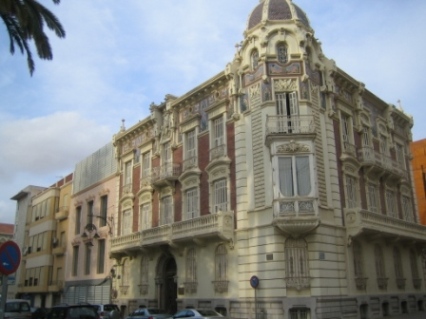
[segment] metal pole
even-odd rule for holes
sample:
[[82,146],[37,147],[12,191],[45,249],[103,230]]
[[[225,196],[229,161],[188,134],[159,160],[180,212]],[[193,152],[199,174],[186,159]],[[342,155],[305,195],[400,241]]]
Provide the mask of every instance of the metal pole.
[[7,284],[8,276],[3,274],[1,275],[2,281],[2,289],[0,305],[0,319],[4,319],[4,311],[7,297],[7,293],[8,283]]
[[[254,289],[255,293],[255,319],[258,319],[257,304],[257,288]],[[1,317],[0,319],[2,319]]]

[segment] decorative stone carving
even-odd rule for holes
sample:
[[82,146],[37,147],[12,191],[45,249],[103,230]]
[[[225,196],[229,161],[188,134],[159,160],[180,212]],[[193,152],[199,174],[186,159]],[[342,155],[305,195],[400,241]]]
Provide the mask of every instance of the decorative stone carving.
[[281,154],[284,153],[306,152],[310,152],[310,148],[308,145],[295,142],[294,140],[293,140],[289,142],[289,143],[281,145],[277,147],[277,153]]
[[297,83],[295,79],[280,79],[274,81],[274,88],[276,92],[283,91],[296,91],[297,89]]

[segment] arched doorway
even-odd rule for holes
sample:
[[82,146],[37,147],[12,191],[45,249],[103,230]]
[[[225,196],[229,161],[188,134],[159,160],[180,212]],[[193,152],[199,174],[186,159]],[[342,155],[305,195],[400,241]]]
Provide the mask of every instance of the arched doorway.
[[157,266],[156,282],[157,288],[158,304],[159,308],[163,309],[170,313],[174,314],[177,310],[177,276],[177,269],[176,262],[174,258],[171,254],[164,254],[159,260]]

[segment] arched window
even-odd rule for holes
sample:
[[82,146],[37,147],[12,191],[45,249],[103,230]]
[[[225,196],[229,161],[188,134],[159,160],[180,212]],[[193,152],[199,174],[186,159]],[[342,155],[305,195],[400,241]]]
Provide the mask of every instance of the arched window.
[[376,244],[374,248],[375,262],[375,266],[377,281],[378,287],[381,289],[386,289],[387,287],[387,281],[385,269],[385,265],[383,251],[381,246],[377,244]]
[[130,281],[129,278],[130,269],[127,268],[129,268],[128,261],[126,260],[124,260],[122,266],[122,285],[125,286],[129,286]]
[[404,278],[402,262],[400,250],[396,247],[394,247],[393,252],[394,263],[395,275],[397,286],[399,289],[403,289],[405,286],[405,278]]
[[197,278],[196,271],[197,273],[196,260],[195,248],[191,248],[187,250],[186,259],[186,274],[185,291],[188,293],[195,293],[197,290]]
[[288,54],[287,45],[284,43],[279,43],[276,48],[277,56],[278,61],[283,64],[288,62]]
[[357,241],[353,241],[353,254],[354,270],[354,274],[356,286],[359,289],[366,289],[366,280],[368,280],[364,277],[363,260],[363,255],[362,248],[361,244]]
[[149,288],[148,279],[149,259],[146,257],[141,257],[140,266],[140,285],[139,283],[140,293],[142,295],[146,295],[148,292],[148,286]]
[[251,64],[252,70],[258,69],[257,68],[259,64],[259,51],[258,53],[257,49],[254,49],[251,54]]
[[416,252],[414,250],[410,250],[410,262],[412,277],[413,282],[413,286],[417,289],[419,289],[421,285],[421,280],[419,274]]
[[217,247],[215,255],[215,279],[218,280],[227,280],[227,251],[225,245],[222,244]]
[[295,289],[308,288],[310,285],[308,255],[307,246],[306,242],[302,239],[298,239],[288,238],[285,243],[285,247],[286,269],[287,273],[286,280],[287,288],[297,288]]

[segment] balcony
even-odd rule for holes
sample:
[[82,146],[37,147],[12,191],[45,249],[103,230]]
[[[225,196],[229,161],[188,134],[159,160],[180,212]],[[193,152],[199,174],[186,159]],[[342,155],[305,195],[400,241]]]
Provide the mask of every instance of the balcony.
[[290,136],[308,134],[315,134],[315,127],[314,120],[312,115],[300,115],[296,116],[276,115],[272,116],[268,115],[266,121],[266,136],[273,136],[277,135],[286,136]]
[[216,238],[222,240],[232,240],[234,231],[234,216],[233,212],[219,212],[216,214],[212,214],[199,217],[175,223],[172,226],[172,230],[171,234],[173,242],[195,241],[201,243],[206,239],[211,238]]
[[53,247],[52,254],[55,256],[61,256],[65,254],[66,250],[66,246],[58,245],[60,246],[58,246],[54,248]]
[[140,232],[137,232],[133,233],[124,235],[113,238],[112,237],[110,242],[111,244],[110,252],[112,256],[118,256],[128,254],[132,252],[141,248],[142,233]]
[[227,156],[227,152],[225,143],[210,149],[209,151],[210,161],[216,160],[223,157]]
[[397,218],[384,215],[363,210],[349,210],[345,212],[346,217],[347,233],[349,237],[355,237],[361,235],[374,238],[380,237],[386,240],[393,241],[397,240],[413,242],[426,243],[425,235],[426,231],[426,226],[402,220]]
[[367,147],[363,147],[357,151],[358,153],[360,164],[368,169],[369,173],[380,175],[387,175],[391,177],[397,178],[408,179],[408,174],[407,170],[403,168],[400,164],[389,156],[380,153],[371,148]]
[[169,186],[173,184],[177,180],[181,173],[181,168],[180,164],[168,163],[158,167],[156,167],[152,169],[152,173],[151,177],[153,185],[158,187],[165,186]]
[[128,195],[132,196],[133,193],[132,184],[127,184],[122,186],[121,191],[122,196],[130,196]]
[[183,172],[193,169],[197,169],[198,167],[198,158],[195,156],[193,156],[188,158],[183,161]]
[[171,243],[171,233],[172,227],[169,223],[169,225],[164,225],[142,231],[142,245],[143,247],[150,246],[158,246]]
[[61,206],[63,207],[59,207],[55,215],[55,220],[60,221],[67,219],[69,214],[69,207],[67,206]]
[[274,215],[273,224],[286,234],[297,236],[309,233],[319,226],[320,221],[316,213],[316,198],[293,198],[291,199],[280,199],[275,201],[274,206]]
[[48,288],[48,292],[61,292],[63,289],[63,281],[57,280],[55,281],[50,281],[49,284]]

